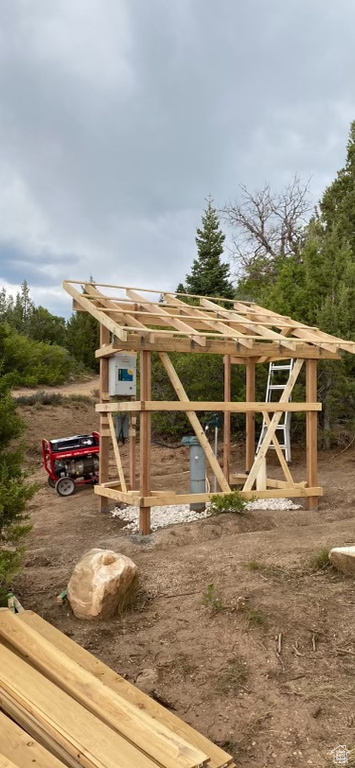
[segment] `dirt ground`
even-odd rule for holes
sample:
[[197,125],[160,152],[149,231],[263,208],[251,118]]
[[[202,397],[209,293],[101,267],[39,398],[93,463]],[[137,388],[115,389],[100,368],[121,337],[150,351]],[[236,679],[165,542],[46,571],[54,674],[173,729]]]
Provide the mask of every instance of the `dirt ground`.
[[[100,516],[92,489],[87,487],[65,500],[48,487],[40,456],[40,440],[89,431],[97,425],[94,410],[88,403],[76,402],[64,407],[43,406],[21,407],[27,426],[28,461],[41,487],[30,508],[34,527],[29,537],[25,566],[15,588],[22,604],[38,613],[133,682],[143,670],[152,669],[156,674],[151,693],[197,729],[232,753],[238,766],[261,768],[268,766],[330,766],[330,751],[340,744],[355,747],[355,581],[328,569],[313,571],[309,561],[320,548],[355,542],[355,452],[352,448],[340,454],[322,453],[319,460],[320,480],[325,492],[319,511],[253,512],[244,517],[229,514],[161,530],[144,539],[122,531],[122,523],[106,514]],[[66,586],[73,567],[83,553],[94,546],[107,547],[131,556],[140,568],[142,592],[136,609],[115,621],[96,623],[75,620],[67,604],[57,605],[55,596]],[[188,449],[174,450],[153,446],[152,455],[155,488],[167,486],[183,491],[187,487]],[[297,479],[304,476],[304,454],[297,450],[292,468]],[[234,445],[235,469],[242,470],[240,450]]]

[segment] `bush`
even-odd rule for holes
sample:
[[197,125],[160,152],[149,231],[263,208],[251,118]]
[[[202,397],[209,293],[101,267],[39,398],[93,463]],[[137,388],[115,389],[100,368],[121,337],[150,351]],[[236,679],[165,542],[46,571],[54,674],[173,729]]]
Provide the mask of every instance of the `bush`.
[[28,500],[32,498],[37,489],[36,485],[28,483],[22,469],[24,458],[24,446],[18,443],[14,448],[14,441],[18,440],[24,429],[24,424],[16,412],[16,405],[9,392],[8,386],[2,378],[0,382],[0,604],[5,602],[13,578],[20,566],[23,552],[22,540],[30,529],[26,507]]
[[1,373],[12,386],[21,386],[54,385],[64,383],[70,378],[83,372],[82,366],[72,358],[68,351],[58,345],[35,341],[26,336],[18,334],[8,326],[2,325],[1,329],[2,347],[2,368]]
[[246,515],[247,502],[243,499],[238,491],[235,491],[229,494],[219,495],[218,494],[211,496],[211,501],[210,512],[214,515],[216,515],[230,512],[242,515]]

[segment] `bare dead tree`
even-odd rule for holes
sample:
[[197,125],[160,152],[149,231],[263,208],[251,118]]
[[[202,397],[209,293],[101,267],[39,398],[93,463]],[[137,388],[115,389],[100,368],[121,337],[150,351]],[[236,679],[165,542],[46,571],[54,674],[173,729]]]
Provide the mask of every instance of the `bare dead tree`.
[[221,210],[221,214],[224,219],[232,228],[232,239],[234,255],[239,267],[239,271],[251,273],[262,264],[264,271],[271,271],[276,258],[280,256],[299,258],[305,227],[312,209],[309,197],[309,182],[304,183],[296,176],[280,193],[274,193],[269,184],[252,194],[245,186],[241,186],[241,196],[239,201],[227,205]]

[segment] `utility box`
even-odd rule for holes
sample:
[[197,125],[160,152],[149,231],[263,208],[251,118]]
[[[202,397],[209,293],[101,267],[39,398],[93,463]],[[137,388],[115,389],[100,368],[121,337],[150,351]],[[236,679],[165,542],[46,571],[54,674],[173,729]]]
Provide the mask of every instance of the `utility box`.
[[109,396],[125,396],[136,397],[136,355],[130,355],[122,353],[118,353],[109,358]]

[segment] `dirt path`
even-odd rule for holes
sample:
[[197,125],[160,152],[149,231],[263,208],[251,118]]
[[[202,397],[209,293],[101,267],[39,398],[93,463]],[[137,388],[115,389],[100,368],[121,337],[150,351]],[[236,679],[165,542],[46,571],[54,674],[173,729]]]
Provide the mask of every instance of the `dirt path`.
[[[239,768],[330,767],[330,751],[339,745],[355,746],[355,582],[329,570],[312,571],[309,560],[319,548],[355,542],[355,449],[336,456],[325,452],[319,456],[320,482],[326,490],[319,511],[253,512],[244,517],[225,515],[194,523],[167,528],[143,539],[125,533],[118,518],[98,514],[96,498],[89,487],[64,500],[47,486],[38,453],[39,438],[91,430],[96,424],[96,416],[90,404],[69,404],[65,407],[21,408],[28,425],[29,459],[42,486],[32,505],[33,530],[29,538],[25,567],[16,588],[23,605],[36,611],[133,682],[143,669],[153,669],[156,677],[151,694],[165,701],[176,713],[232,753]],[[73,567],[83,553],[94,546],[109,547],[132,557],[141,571],[142,595],[137,609],[117,620],[93,623],[75,620],[68,605],[57,606],[55,596],[65,587]],[[178,490],[183,488],[188,464],[187,451],[182,448],[174,451],[152,446],[154,487],[163,487],[165,475]],[[305,456],[296,449],[293,467],[295,477],[303,477]],[[239,471],[241,460],[237,444],[233,451],[233,461]],[[127,466],[127,447],[123,448],[123,460]]]
[[55,387],[40,386],[35,388],[20,388],[12,391],[14,398],[35,394],[38,392],[42,392],[67,395],[78,394],[90,396],[92,395],[94,391],[99,389],[99,376],[95,376],[84,381],[73,382],[71,383]]

